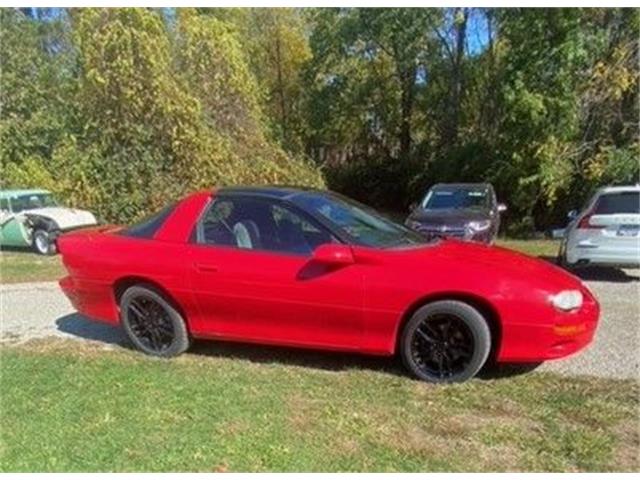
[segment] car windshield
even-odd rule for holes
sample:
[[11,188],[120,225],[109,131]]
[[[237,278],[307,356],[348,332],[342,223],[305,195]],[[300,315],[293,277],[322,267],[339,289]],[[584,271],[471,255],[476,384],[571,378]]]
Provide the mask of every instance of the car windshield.
[[39,193],[35,194],[30,194],[17,196],[10,199],[11,209],[13,213],[17,213],[26,210],[36,209],[39,208],[56,206],[57,204],[52,194],[48,193]]
[[337,229],[347,233],[357,244],[378,248],[386,248],[407,246],[427,243],[426,239],[411,230],[384,217],[369,207],[337,194],[318,194],[313,192],[298,194],[292,200],[305,210],[325,218],[331,224]]
[[598,199],[595,210],[595,214],[599,215],[614,214],[636,214],[640,213],[640,192],[621,192],[619,193],[612,193],[604,194]]
[[438,188],[429,191],[422,203],[422,207],[427,210],[446,209],[484,209],[489,208],[489,193],[486,188],[471,189],[467,188],[462,189],[458,188]]

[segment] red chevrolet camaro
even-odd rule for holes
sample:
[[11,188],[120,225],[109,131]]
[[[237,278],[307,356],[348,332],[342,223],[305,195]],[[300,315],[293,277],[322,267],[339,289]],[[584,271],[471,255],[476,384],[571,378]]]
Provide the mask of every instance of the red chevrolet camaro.
[[389,221],[371,209],[335,193],[304,189],[271,187],[227,188],[193,194],[146,220],[129,228],[103,227],[65,234],[57,242],[69,275],[59,283],[77,310],[90,318],[122,326],[135,346],[147,354],[169,357],[186,351],[192,338],[219,339],[384,355],[400,354],[407,368],[420,379],[435,382],[463,381],[475,375],[490,357],[498,362],[536,362],[563,357],[582,349],[593,339],[600,308],[592,293],[579,279],[546,262],[497,247],[440,239],[427,241],[401,225]]

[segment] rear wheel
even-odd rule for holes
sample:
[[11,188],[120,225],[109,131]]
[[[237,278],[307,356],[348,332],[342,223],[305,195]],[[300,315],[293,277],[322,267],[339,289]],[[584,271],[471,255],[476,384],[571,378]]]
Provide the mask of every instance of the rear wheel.
[[40,229],[36,229],[33,234],[32,240],[32,244],[33,248],[38,254],[45,255],[53,255],[57,253],[57,248],[55,243],[52,239],[50,235],[46,230]]
[[405,366],[417,377],[425,381],[437,383],[461,382],[473,377],[481,368],[488,358],[491,346],[491,335],[486,319],[475,308],[461,301],[445,300],[427,304],[416,311],[406,325],[401,338],[400,351]]
[[190,340],[186,324],[180,312],[157,291],[150,286],[137,285],[127,288],[120,300],[120,312],[122,324],[129,338],[138,349],[150,355],[165,357],[172,357],[181,354],[189,348]]

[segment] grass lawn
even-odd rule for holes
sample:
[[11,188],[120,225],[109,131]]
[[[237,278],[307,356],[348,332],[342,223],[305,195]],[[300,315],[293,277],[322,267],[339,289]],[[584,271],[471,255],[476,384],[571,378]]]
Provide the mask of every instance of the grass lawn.
[[637,471],[639,467],[638,382],[564,377],[539,373],[477,379],[462,385],[433,386],[407,378],[393,360],[215,343],[196,345],[195,351],[170,361],[149,358],[125,349],[106,350],[91,344],[54,340],[0,348],[2,383],[0,390],[2,425],[0,440],[0,471],[397,471],[482,470]]
[[[41,256],[27,250],[12,249],[8,251],[0,251],[0,283],[11,283],[41,281],[56,281],[66,274],[59,255],[53,256]],[[496,244],[535,256],[541,256],[555,258],[559,244],[556,240],[516,240],[500,239]]]
[[54,281],[59,279],[65,275],[65,270],[59,255],[53,256],[44,256],[36,254],[28,250],[11,249],[0,251],[0,283],[11,283],[43,281]]
[[560,240],[544,239],[520,240],[508,239],[504,238],[500,238],[496,241],[496,245],[522,252],[532,256],[543,257],[550,260],[555,260],[560,246]]

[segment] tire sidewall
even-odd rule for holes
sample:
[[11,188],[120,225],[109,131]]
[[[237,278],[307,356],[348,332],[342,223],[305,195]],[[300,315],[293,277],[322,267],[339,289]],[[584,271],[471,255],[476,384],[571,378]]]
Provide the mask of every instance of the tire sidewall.
[[[188,349],[190,345],[190,338],[185,321],[179,311],[160,293],[152,287],[145,285],[135,285],[127,289],[122,295],[119,302],[121,323],[127,335],[136,348],[149,355],[161,357],[171,357],[179,355]],[[128,305],[139,296],[145,296],[151,298],[160,305],[168,314],[173,326],[175,337],[170,347],[162,352],[158,352],[148,348],[145,344],[141,342],[133,332],[128,321]]]
[[[57,253],[57,249],[55,243],[51,239],[50,234],[46,230],[38,229],[33,232],[32,243],[33,248],[38,254],[45,255],[53,255]],[[39,247],[38,242],[39,238],[45,240],[47,248],[44,251]]]
[[[443,300],[430,303],[418,309],[404,327],[400,347],[402,360],[411,373],[421,380],[434,383],[453,383],[465,381],[476,375],[488,359],[491,348],[491,334],[486,320],[480,312],[469,304],[460,301],[450,300]],[[440,378],[423,372],[415,362],[412,355],[412,341],[415,330],[424,319],[436,313],[441,313],[454,315],[461,319],[469,329],[474,341],[474,352],[470,361],[465,370],[446,378]]]

